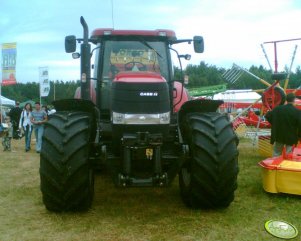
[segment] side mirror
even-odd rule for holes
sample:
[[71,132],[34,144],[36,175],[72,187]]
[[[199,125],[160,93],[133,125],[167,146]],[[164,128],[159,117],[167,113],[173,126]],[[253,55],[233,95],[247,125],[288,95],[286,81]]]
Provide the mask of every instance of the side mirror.
[[193,39],[194,51],[197,53],[203,53],[204,51],[204,40],[202,36],[194,36]]
[[66,36],[65,39],[65,49],[66,53],[72,53],[76,51],[76,37],[73,35],[69,35],[71,36]]

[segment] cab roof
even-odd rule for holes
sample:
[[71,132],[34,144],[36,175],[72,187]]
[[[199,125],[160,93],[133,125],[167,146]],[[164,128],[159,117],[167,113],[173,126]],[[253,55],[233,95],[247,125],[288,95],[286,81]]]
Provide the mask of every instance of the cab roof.
[[149,30],[116,30],[112,28],[97,28],[92,32],[91,37],[93,39],[99,39],[112,36],[125,36],[123,37],[130,36],[135,36],[152,37],[156,37],[167,38],[167,40],[173,41],[177,39],[174,31],[165,29]]

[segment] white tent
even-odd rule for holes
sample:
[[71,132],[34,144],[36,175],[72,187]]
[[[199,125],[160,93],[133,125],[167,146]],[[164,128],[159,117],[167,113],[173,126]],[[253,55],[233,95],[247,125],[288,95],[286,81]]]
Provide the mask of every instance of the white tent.
[[1,97],[0,100],[0,105],[2,106],[6,106],[10,107],[15,106],[15,101],[7,98],[3,96],[0,96]]
[[247,103],[252,103],[259,99],[262,96],[257,93],[253,91],[250,89],[245,89],[241,90],[228,90],[224,92],[219,93],[215,95],[214,95],[213,99],[216,100],[224,100],[224,102],[229,102],[236,103],[234,102]]

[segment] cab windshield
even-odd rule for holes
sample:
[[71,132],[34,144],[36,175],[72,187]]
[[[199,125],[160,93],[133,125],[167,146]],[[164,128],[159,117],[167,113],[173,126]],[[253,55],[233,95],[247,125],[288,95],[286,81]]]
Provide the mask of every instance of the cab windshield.
[[149,41],[118,41],[110,40],[104,42],[104,59],[103,64],[102,79],[113,79],[119,72],[128,71],[136,72],[141,71],[155,72],[163,76],[168,81],[168,68],[167,59],[166,46],[164,42]]

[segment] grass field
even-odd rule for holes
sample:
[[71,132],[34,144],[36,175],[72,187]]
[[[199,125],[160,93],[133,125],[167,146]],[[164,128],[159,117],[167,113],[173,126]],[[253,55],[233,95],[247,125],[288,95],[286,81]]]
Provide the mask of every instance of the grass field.
[[[264,228],[265,221],[272,219],[286,220],[292,223],[301,231],[301,201],[300,197],[288,195],[273,195],[265,193],[262,188],[261,177],[261,170],[257,164],[262,158],[258,156],[256,150],[248,140],[241,140],[239,147],[240,151],[239,161],[240,169],[238,180],[239,184],[234,202],[226,209],[218,210],[191,210],[185,207],[179,196],[178,180],[175,180],[170,188],[137,188],[123,189],[115,188],[108,176],[97,176],[95,186],[95,197],[91,211],[80,213],[67,213],[59,214],[48,212],[43,205],[39,188],[39,155],[33,151],[24,153],[23,140],[20,141],[13,141],[13,151],[9,153],[0,151],[0,241],[26,241],[59,240],[63,241],[72,240],[81,240],[85,241],[96,240],[176,240],[233,241],[252,241],[279,240],[266,232]],[[300,236],[293,240],[300,240]]]

